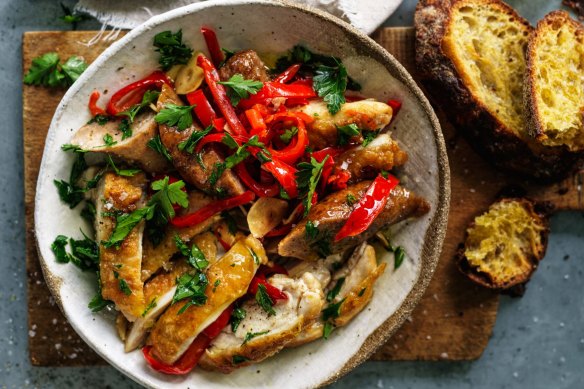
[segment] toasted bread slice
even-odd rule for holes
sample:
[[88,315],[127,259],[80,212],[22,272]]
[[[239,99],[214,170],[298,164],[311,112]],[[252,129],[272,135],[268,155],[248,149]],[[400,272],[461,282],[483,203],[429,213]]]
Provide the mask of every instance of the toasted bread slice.
[[472,280],[486,287],[496,289],[507,289],[527,282],[545,254],[549,230],[547,216],[545,212],[532,201],[524,198],[505,198],[491,205],[487,212],[477,217],[467,230],[467,235],[464,245],[459,252],[458,261],[460,270]]
[[451,120],[478,152],[499,168],[524,175],[551,180],[557,179],[572,168],[573,158],[566,158],[562,150],[548,150],[538,144],[530,137],[525,116],[523,101],[523,81],[526,70],[525,53],[532,27],[509,6],[499,0],[420,0],[415,13],[416,37],[416,62],[424,83]]
[[533,135],[545,146],[565,146],[571,151],[584,151],[584,27],[572,19],[563,11],[553,11],[540,21],[530,37],[527,61],[528,70],[525,83],[524,96],[526,108]]

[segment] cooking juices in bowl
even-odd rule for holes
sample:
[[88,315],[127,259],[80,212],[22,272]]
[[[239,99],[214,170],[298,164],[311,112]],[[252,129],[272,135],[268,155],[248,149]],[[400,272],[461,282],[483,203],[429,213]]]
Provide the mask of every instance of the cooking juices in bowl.
[[141,347],[145,361],[160,373],[186,375],[196,366],[225,373],[269,358],[285,348],[296,347],[322,338],[335,342],[334,328],[346,325],[366,307],[387,264],[378,262],[372,241],[376,239],[395,254],[397,268],[405,255],[402,247],[394,247],[383,229],[405,219],[422,216],[430,210],[427,202],[401,184],[393,169],[406,163],[408,156],[387,130],[402,104],[395,100],[380,102],[360,95],[360,85],[351,78],[340,59],[315,53],[298,44],[269,69],[253,49],[235,52],[222,49],[212,29],[201,28],[210,57],[183,43],[181,31],[156,33],[152,49],[158,53],[160,67],[145,78],[124,86],[105,102],[97,89],[87,99],[92,118],[62,149],[76,154],[69,181],[56,181],[61,199],[72,207],[85,200],[83,215],[91,220],[96,230],[78,241],[59,236],[51,247],[59,260],[99,271],[99,291],[89,305],[94,312],[112,306],[119,312],[116,326],[127,353]]

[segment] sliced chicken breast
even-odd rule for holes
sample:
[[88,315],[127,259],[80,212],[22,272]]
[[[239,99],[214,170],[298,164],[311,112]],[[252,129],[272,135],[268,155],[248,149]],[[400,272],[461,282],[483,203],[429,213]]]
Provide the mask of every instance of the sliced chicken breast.
[[248,299],[242,306],[246,313],[245,317],[239,325],[234,334],[230,326],[226,327],[220,335],[214,339],[199,362],[199,366],[208,370],[218,370],[226,374],[237,368],[261,361],[275,354],[300,334],[303,329],[311,325],[317,320],[324,303],[324,295],[319,281],[310,273],[305,273],[300,277],[295,279],[279,274],[275,275],[269,279],[270,284],[280,289],[288,296],[288,300],[279,300],[273,307],[275,315],[268,315],[258,304],[254,298]]
[[237,242],[219,261],[209,266],[206,272],[209,284],[206,290],[207,300],[205,304],[189,306],[182,314],[177,313],[187,304],[186,299],[171,305],[156,323],[148,339],[148,344],[152,345],[152,352],[155,357],[167,364],[172,364],[177,361],[201,332],[218,318],[220,314],[236,300],[245,294],[254,275],[260,265],[267,262],[265,252],[260,242],[251,236]]
[[[134,122],[131,126],[132,132],[132,136],[126,139],[122,140],[122,133],[119,129],[119,121],[110,121],[102,125],[95,122],[85,125],[78,130],[72,138],[71,143],[85,150],[91,150],[90,154],[97,153],[107,154],[121,159],[131,164],[135,164],[141,167],[144,171],[154,173],[159,173],[167,171],[172,168],[171,164],[162,156],[157,152],[148,146],[147,143],[158,134],[158,125],[154,119],[155,114],[151,112],[137,114]],[[108,133],[116,143],[110,146],[106,146],[104,142],[104,138]],[[91,161],[92,157],[87,160]]]
[[[334,237],[345,223],[354,208],[347,204],[347,195],[351,195],[358,199],[362,197],[372,181],[363,181],[341,191],[333,193],[317,203],[311,209],[308,216],[294,227],[289,234],[282,239],[278,246],[278,253],[282,256],[308,260],[312,260],[336,253],[341,253],[365,241],[375,234],[378,230],[387,225],[394,224],[410,217],[418,217],[428,212],[430,208],[429,204],[422,198],[400,186],[393,189],[388,196],[388,200],[384,209],[373,222],[367,231],[354,237],[346,237],[338,242],[334,242]],[[314,239],[306,235],[306,224],[309,220],[317,227],[318,234]]]
[[351,174],[350,183],[354,183],[366,178],[374,177],[377,173],[383,170],[389,171],[395,167],[404,165],[406,163],[408,156],[391,137],[387,132],[376,137],[367,147],[359,146],[348,150],[339,156],[335,158],[335,168],[347,170]]
[[[208,193],[216,193],[216,191],[222,189],[230,196],[235,196],[243,193],[245,189],[235,174],[229,169],[225,170],[213,187],[209,181],[211,174],[216,163],[224,163],[223,157],[218,150],[211,145],[203,149],[201,155],[201,163],[195,153],[190,154],[186,151],[182,151],[178,149],[180,143],[187,140],[194,131],[202,131],[198,126],[194,125],[183,131],[179,131],[177,127],[171,127],[165,124],[160,124],[159,129],[161,141],[172,157],[174,166],[178,171],[185,181]],[[157,103],[158,110],[164,109],[167,104],[184,105],[173,89],[165,84],[163,87]]]
[[[336,286],[338,282],[343,282],[338,294],[329,303],[338,303],[342,301],[339,310],[339,316],[331,321],[335,327],[340,327],[349,323],[357,314],[361,312],[370,301],[373,295],[373,287],[376,281],[383,273],[386,267],[386,263],[377,265],[376,257],[374,248],[366,243],[364,243],[357,247],[351,257],[343,267],[333,274],[333,278],[325,290],[326,295]],[[322,318],[303,330],[287,347],[296,347],[323,337],[324,324]]]
[[376,131],[384,128],[390,123],[393,111],[391,107],[384,103],[368,99],[354,102],[350,102],[342,105],[340,110],[336,114],[331,115],[327,108],[327,104],[320,100],[314,100],[305,105],[296,109],[307,114],[315,119],[313,122],[308,125],[308,134],[311,146],[315,149],[321,149],[332,145],[336,145],[338,140],[338,132],[337,127],[340,127],[352,124],[356,124],[359,129],[367,131]]
[[[121,311],[129,322],[133,322],[144,312],[145,302],[141,277],[142,245],[144,222],[142,221],[131,230],[120,246],[107,248],[100,244],[100,278],[103,298],[114,302],[117,309]],[[144,174],[140,173],[132,177],[124,177],[108,172],[101,179],[96,192],[96,212],[95,225],[97,242],[108,241],[116,225],[115,216],[105,216],[115,211],[129,213],[144,206],[147,181]]]

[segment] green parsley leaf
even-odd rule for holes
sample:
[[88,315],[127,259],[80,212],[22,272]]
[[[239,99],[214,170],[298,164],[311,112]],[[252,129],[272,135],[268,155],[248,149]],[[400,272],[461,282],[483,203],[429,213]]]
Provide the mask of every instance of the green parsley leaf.
[[248,248],[249,251],[256,265],[260,265],[260,259],[254,250],[250,248]]
[[116,116],[126,116],[129,120],[130,123],[133,123],[137,114],[145,107],[153,103],[159,98],[160,92],[155,90],[147,90],[144,94],[140,103],[133,106],[126,111],[121,112]]
[[156,51],[160,53],[159,63],[163,70],[167,70],[176,64],[186,64],[191,57],[193,50],[182,43],[182,30],[180,30],[174,34],[170,31],[164,31],[155,35],[153,45],[157,48]]
[[203,270],[210,264],[206,259],[204,254],[197,245],[193,243],[190,250],[186,243],[176,234],[174,238],[177,248],[183,256],[187,257],[187,262],[193,267],[199,270]]
[[245,344],[254,338],[268,333],[270,332],[270,330],[266,330],[266,331],[254,333],[250,332],[246,333],[244,340],[242,344],[243,345]]
[[141,171],[140,169],[121,169],[117,168],[112,158],[108,155],[106,158],[107,165],[112,168],[117,175],[122,176],[128,177],[132,177],[138,173],[142,172]]
[[110,237],[107,241],[102,241],[101,243],[104,247],[108,248],[119,245],[123,241],[136,225],[140,223],[148,214],[154,212],[154,206],[146,206],[146,207],[138,209],[128,214],[123,214],[116,217],[116,225]]
[[333,67],[322,65],[318,66],[313,77],[313,86],[318,95],[327,103],[327,107],[329,111],[333,115],[339,111],[341,107],[345,102],[344,94],[347,86],[347,70],[341,62],[337,62],[337,65]]
[[157,135],[151,139],[147,142],[147,146],[154,150],[164,157],[167,161],[172,162],[172,158],[170,154],[167,149],[166,149],[162,143],[159,135]]
[[237,106],[240,100],[248,98],[250,94],[255,94],[263,87],[263,83],[259,81],[252,80],[248,80],[244,79],[243,75],[238,73],[233,75],[228,81],[218,82],[218,83],[226,86],[229,88],[227,92],[233,106]]
[[110,305],[113,305],[113,302],[106,300],[102,297],[101,292],[98,292],[91,300],[88,305],[88,307],[93,313],[98,312],[104,309]]
[[403,247],[402,246],[398,246],[395,250],[394,255],[394,269],[398,269],[402,264],[405,258],[405,251]]
[[178,312],[179,315],[183,313],[192,305],[205,305],[207,298],[205,291],[208,284],[208,280],[204,273],[197,272],[195,275],[188,274],[184,274],[179,278],[177,280],[177,287],[171,304],[173,304],[184,299],[189,299],[186,303]]
[[277,314],[273,308],[274,302],[268,294],[266,288],[263,284],[259,284],[257,291],[255,295],[255,299],[262,309],[270,316]]
[[284,188],[280,186],[280,197],[285,200],[290,200],[290,196],[289,195]]
[[246,312],[243,308],[237,307],[232,311],[231,318],[231,328],[233,333],[235,333],[241,322],[246,316]]
[[157,299],[156,297],[152,299],[152,300],[145,309],[141,316],[144,317],[148,314],[149,310],[150,311],[157,306]]
[[225,134],[222,138],[222,143],[229,147],[231,149],[235,149],[239,147],[239,145],[232,136],[232,135],[227,132],[225,132]]
[[117,145],[117,141],[114,141],[112,135],[108,133],[104,135],[103,140],[106,147],[110,147],[115,145],[116,143]]
[[89,18],[85,15],[79,14],[75,12],[72,12],[71,9],[62,3],[60,3],[60,5],[63,11],[64,15],[59,18],[60,20],[64,21],[64,22],[72,25],[72,28],[74,31],[77,27],[77,23],[87,19]]
[[155,121],[160,124],[165,124],[169,126],[177,126],[178,131],[184,131],[193,124],[192,111],[195,105],[187,106],[181,106],[174,104],[166,104],[164,109],[160,110],[158,114],[155,117]]
[[88,124],[96,123],[102,126],[109,122],[109,121],[113,119],[109,116],[98,114],[90,119],[87,123]]
[[339,302],[331,304],[325,308],[322,312],[322,317],[325,322],[332,318],[338,318],[340,315],[340,308],[345,299],[343,299],[339,301]]
[[349,193],[348,195],[347,193],[346,200],[347,204],[350,206],[354,205],[357,201],[356,197],[353,194]]
[[178,149],[181,151],[185,151],[190,154],[193,154],[195,148],[198,142],[204,137],[213,129],[212,124],[205,129],[200,131],[195,129],[191,134],[187,140],[183,141],[178,144]]
[[299,197],[305,196],[303,202],[305,207],[304,216],[305,218],[308,214],[312,204],[312,198],[317,187],[319,181],[321,177],[324,166],[329,157],[328,154],[320,163],[312,156],[310,162],[302,162],[297,165],[298,170],[296,174],[297,184],[299,191]]
[[338,145],[343,146],[348,144],[353,137],[360,135],[360,130],[356,124],[349,124],[341,127],[337,127],[338,141],[337,140]]
[[65,248],[68,242],[68,238],[62,235],[58,235],[54,242],[51,245],[51,249],[55,256],[58,263],[68,263],[70,260]]
[[327,323],[324,323],[323,332],[323,337],[326,341],[327,340],[334,329],[335,328],[333,324],[329,322],[325,322]]
[[223,163],[215,162],[214,167],[209,179],[210,186],[215,186],[225,170],[230,169],[247,159],[251,154],[247,149],[250,147],[256,147],[261,149],[261,151],[258,155],[258,159],[261,161],[260,153],[264,153],[263,157],[266,162],[271,155],[262,142],[260,142],[258,137],[256,134],[239,147],[237,143],[232,136],[226,133],[226,135],[222,138],[222,142],[232,149],[237,147],[237,149],[234,153],[227,157]]
[[285,131],[281,136],[280,134],[280,139],[283,143],[288,144],[290,143],[292,139],[298,132],[298,128],[295,126],[294,126],[290,128],[285,130]]
[[92,224],[92,226],[95,221],[96,210],[95,206],[92,202],[88,201],[87,201],[84,208],[83,208],[81,212],[81,216],[91,224]]
[[364,139],[362,145],[362,147],[366,147],[379,135],[379,131],[367,131],[362,133]]
[[23,80],[26,85],[42,85],[55,87],[60,85],[62,80],[65,77],[58,71],[58,65],[60,59],[58,53],[50,52],[33,59],[31,67]]
[[358,294],[358,297],[362,297],[364,294],[367,288],[365,287],[361,289]]
[[316,239],[319,233],[318,229],[313,222],[314,221],[307,221],[307,222],[305,226],[305,233],[306,239],[311,240]]
[[127,296],[131,295],[132,293],[132,291],[127,283],[124,279],[119,277],[119,273],[117,271],[113,271],[114,275],[115,278],[118,279],[119,283],[119,289]]
[[249,358],[239,355],[233,355],[232,359],[232,363],[235,365],[237,365],[250,360],[249,359]]
[[80,191],[76,186],[69,183],[63,180],[55,180],[53,181],[57,189],[61,201],[69,205],[70,209],[75,208],[84,198],[83,192]]
[[87,63],[79,57],[75,56],[70,56],[67,60],[61,67],[61,69],[65,77],[66,84],[72,85],[88,67]]
[[83,271],[89,270],[93,270],[97,271],[99,268],[99,247],[97,243],[81,231],[84,237],[84,239],[77,240],[72,238],[69,239],[69,244],[71,248],[71,253],[70,258],[71,262]]
[[150,199],[149,204],[153,205],[156,204],[163,213],[164,217],[168,220],[172,219],[176,214],[172,205],[177,204],[184,208],[188,208],[188,196],[186,192],[182,190],[185,186],[184,181],[180,180],[169,185],[169,178],[167,175],[166,177],[151,184],[151,188],[157,192]]
[[345,277],[344,277],[337,279],[337,282],[333,288],[327,294],[326,298],[327,302],[332,302],[338,294],[340,291],[345,281]]
[[87,150],[85,150],[80,147],[80,146],[69,144],[64,144],[61,146],[61,150],[64,151],[70,151],[78,153],[85,153],[89,151]]
[[122,119],[119,124],[118,129],[122,134],[122,140],[124,140],[131,137],[133,133],[132,130],[129,119]]

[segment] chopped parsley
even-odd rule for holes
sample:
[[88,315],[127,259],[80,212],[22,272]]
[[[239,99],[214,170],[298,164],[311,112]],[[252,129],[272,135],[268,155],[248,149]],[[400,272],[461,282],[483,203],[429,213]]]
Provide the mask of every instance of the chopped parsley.
[[260,265],[260,259],[259,257],[253,249],[249,248],[248,249],[256,265]]
[[168,162],[172,162],[172,158],[170,154],[163,144],[162,143],[159,135],[156,135],[156,136],[152,138],[147,142],[147,146],[154,150],[164,157]]
[[362,297],[364,294],[367,288],[365,287],[361,289],[358,294],[358,297]]
[[119,284],[119,288],[126,296],[130,296],[132,293],[132,291],[127,283],[125,279],[119,277],[119,273],[117,271],[113,271],[114,275],[115,278],[118,279]]
[[337,282],[333,288],[327,294],[326,298],[327,302],[332,302],[336,297],[340,291],[345,281],[344,277],[337,279]]
[[103,138],[104,144],[106,147],[110,147],[115,145],[116,143],[117,145],[117,141],[114,141],[112,135],[108,133],[106,134],[105,134]]
[[294,126],[290,128],[285,130],[283,134],[280,135],[280,139],[283,143],[288,144],[290,143],[292,139],[298,132],[298,127]]
[[126,116],[131,124],[133,123],[137,114],[145,107],[155,102],[160,94],[160,92],[153,90],[147,90],[144,94],[140,103],[133,106],[127,110],[119,113],[117,116]]
[[204,253],[200,249],[194,242],[190,249],[186,243],[176,234],[174,238],[177,248],[181,254],[187,258],[187,262],[194,268],[200,270],[204,270],[209,264],[205,257]]
[[208,280],[205,274],[197,271],[195,274],[186,273],[177,279],[177,287],[171,303],[172,304],[187,298],[187,301],[183,307],[176,313],[179,315],[185,312],[191,305],[205,305],[207,298],[205,291],[208,285]]
[[326,340],[327,340],[334,329],[335,327],[332,323],[327,321],[327,322],[324,323],[323,331],[323,335],[322,337]]
[[329,320],[330,319],[338,318],[340,315],[340,307],[345,300],[343,297],[343,299],[336,303],[332,303],[327,306],[322,312],[322,318],[325,322]]
[[259,336],[264,335],[270,332],[270,330],[265,330],[267,331],[253,333],[251,332],[246,333],[244,340],[242,344],[243,345],[245,344],[254,338]]
[[145,309],[141,316],[144,317],[154,308],[157,306],[157,299],[156,297],[152,299],[152,300]]
[[380,131],[367,131],[362,133],[364,139],[362,145],[362,147],[366,147],[378,136]]
[[298,170],[296,174],[297,184],[299,192],[299,197],[304,196],[303,203],[305,208],[304,213],[305,218],[308,214],[312,205],[312,198],[315,192],[325,164],[329,158],[328,154],[320,163],[312,156],[310,162],[300,162],[297,166]]
[[96,123],[102,126],[109,122],[111,119],[111,117],[110,116],[98,114],[90,119],[87,123],[87,124]]
[[114,171],[117,175],[127,177],[132,177],[138,173],[142,172],[141,171],[140,169],[121,169],[117,168],[112,158],[108,155],[106,158],[107,165]]
[[347,204],[350,206],[354,205],[357,201],[356,197],[353,194],[349,193],[348,195],[347,193],[346,200]]
[[226,158],[224,162],[216,162],[209,179],[210,186],[215,186],[225,170],[232,168],[246,159],[251,155],[247,148],[252,147],[256,147],[262,150],[257,154],[259,159],[261,160],[260,154],[265,153],[264,158],[268,159],[271,155],[263,143],[258,140],[259,139],[257,135],[255,135],[239,147],[237,143],[227,132],[222,139],[222,142],[232,149],[237,148],[235,152]]
[[61,8],[63,12],[63,16],[59,17],[59,19],[66,23],[71,24],[73,30],[76,30],[77,26],[77,22],[78,23],[87,19],[87,15],[79,14],[75,11],[72,12],[71,9],[62,3],[60,3]]
[[101,178],[101,174],[97,174],[94,178],[88,181],[84,187],[80,187],[77,182],[87,167],[84,155],[85,151],[74,145],[66,144],[62,146],[62,150],[67,151],[73,151],[76,155],[76,159],[73,164],[68,182],[64,180],[54,180],[54,183],[57,188],[60,199],[72,209],[78,205],[84,198],[84,193],[96,187],[98,182]]
[[60,57],[56,52],[46,53],[34,59],[30,68],[23,80],[26,85],[40,85],[52,87],[67,87],[73,84],[86,69],[88,65],[79,57],[75,56],[71,56],[64,64],[60,65]]
[[347,145],[353,137],[360,135],[360,130],[356,124],[349,124],[341,127],[337,127],[338,141],[337,140],[338,145],[343,146]]
[[266,287],[262,284],[258,284],[258,288],[255,295],[255,299],[258,304],[269,316],[277,315],[273,307],[274,303],[273,301],[267,292]]
[[244,320],[246,316],[246,312],[243,308],[237,307],[232,311],[231,316],[231,329],[234,334],[237,330],[241,322]]
[[[91,239],[81,231],[85,239],[80,239],[78,240],[61,235],[59,235],[51,245],[51,249],[55,255],[57,262],[62,263],[72,263],[80,269],[84,271],[89,270],[98,270],[99,266],[99,248],[96,242]],[[69,254],[66,249],[68,243],[71,251]]]
[[95,221],[96,210],[95,206],[92,202],[88,201],[87,201],[84,208],[82,209],[81,214],[82,217],[92,225]]
[[195,105],[187,106],[181,106],[174,104],[169,103],[165,105],[163,109],[159,111],[155,117],[155,121],[160,124],[165,124],[169,126],[177,126],[178,131],[184,131],[193,124],[192,111]]
[[233,75],[228,81],[217,82],[228,87],[227,93],[233,106],[237,106],[241,99],[245,99],[249,97],[250,94],[255,94],[263,87],[263,83],[259,81],[252,80],[248,80],[244,79],[243,75],[238,73]]
[[311,240],[316,239],[319,233],[318,228],[314,225],[313,221],[308,220],[305,226],[305,234],[306,238]]
[[243,363],[250,360],[249,359],[249,358],[239,355],[233,355],[232,359],[232,363],[235,365],[237,365]]
[[212,124],[205,129],[200,131],[195,129],[191,134],[187,140],[182,141],[178,144],[178,148],[180,151],[184,151],[190,154],[193,154],[195,148],[198,142],[204,137],[213,129]]
[[155,35],[153,45],[157,48],[156,51],[160,53],[159,63],[163,70],[167,70],[176,64],[186,64],[191,57],[193,50],[182,43],[182,29],[173,34],[171,31],[164,31]]
[[114,305],[112,301],[106,300],[102,297],[101,292],[100,290],[90,301],[88,305],[88,307],[93,313],[98,312],[104,309],[110,305]]
[[399,247],[395,248],[394,255],[394,269],[398,269],[402,264],[405,258],[405,251],[403,247],[401,246],[397,246]]
[[340,110],[341,105],[345,103],[345,99],[344,94],[347,87],[348,78],[347,71],[343,64],[339,61],[336,61],[336,66],[331,66],[321,65],[317,67],[313,80],[313,88],[317,93],[327,104],[327,109],[331,114],[335,114]]
[[131,137],[133,133],[129,119],[122,119],[119,124],[118,129],[122,134],[122,140],[124,140]]

